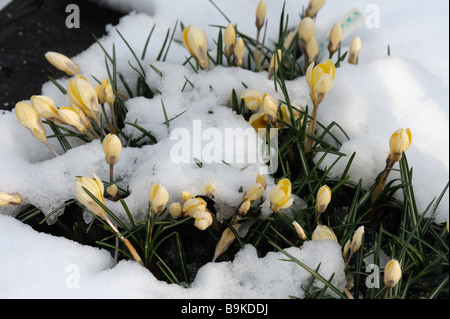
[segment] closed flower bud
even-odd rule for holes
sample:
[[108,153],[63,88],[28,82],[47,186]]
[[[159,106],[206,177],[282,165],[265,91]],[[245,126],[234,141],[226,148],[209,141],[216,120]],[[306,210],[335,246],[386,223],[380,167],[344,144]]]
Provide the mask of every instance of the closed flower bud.
[[213,194],[215,188],[213,187],[215,186],[210,183],[207,183],[204,187],[204,191],[205,195],[212,195],[212,192]]
[[249,210],[251,206],[251,201],[249,200],[247,200],[243,202],[239,208],[238,213],[239,211],[239,215],[243,216],[246,215]]
[[315,37],[312,37],[306,44],[306,54],[308,58],[308,61],[305,61],[309,64],[316,61],[319,53],[318,45],[317,41]]
[[329,40],[328,49],[330,54],[330,58],[339,48],[343,33],[342,28],[340,23],[335,23],[330,31],[329,36]]
[[208,211],[206,210],[200,210],[196,212],[191,216],[195,219],[194,226],[201,230],[205,230],[207,228],[212,224],[213,220],[212,214]]
[[346,244],[345,244],[343,249],[343,253],[342,255],[344,260],[346,260],[350,249],[351,241],[349,240],[347,240]]
[[393,133],[390,139],[389,145],[390,147],[390,151],[389,156],[390,160],[396,162],[400,161],[403,152],[406,152],[410,146],[412,139],[412,137],[411,132],[409,128],[405,129],[400,129]]
[[253,111],[257,110],[261,102],[261,94],[256,90],[249,89],[245,89],[241,94],[240,99],[241,101],[243,99],[246,106],[249,110]]
[[236,32],[234,27],[232,23],[229,23],[224,32],[225,54],[227,58],[229,58],[233,55],[236,42]]
[[294,39],[295,39],[296,31],[290,31],[286,36],[284,40],[283,45],[284,49],[287,50],[289,49]]
[[193,199],[194,197],[195,196],[191,193],[186,191],[183,191],[181,195],[182,198],[185,202],[189,200],[189,199]]
[[183,206],[183,212],[185,216],[188,216],[193,217],[194,214],[198,211],[203,211],[206,209],[207,203],[201,198],[193,198],[186,201]]
[[105,159],[108,164],[110,165],[114,165],[118,162],[120,153],[121,153],[122,148],[122,144],[118,136],[114,134],[110,133],[106,135],[104,139],[102,144],[105,155]]
[[60,53],[50,51],[45,54],[45,58],[55,67],[59,69],[72,76],[78,74],[80,71],[80,69],[76,63],[75,63],[70,59],[66,56]]
[[111,106],[114,104],[115,98],[115,97],[112,86],[107,78],[102,81],[101,87],[102,86],[104,96],[104,100]]
[[37,112],[41,118],[47,119],[52,121],[56,123],[57,124],[62,124],[59,118],[58,113],[58,109],[54,100],[49,97],[41,95],[33,95],[30,99],[31,104],[33,107]]
[[256,11],[256,21],[255,23],[258,30],[259,30],[263,27],[265,18],[266,16],[266,4],[264,0],[261,0],[258,5]]
[[313,17],[317,14],[317,13],[324,5],[326,1],[327,0],[310,0],[308,4],[307,8],[305,12],[305,15],[312,18]]
[[88,177],[82,177],[76,178],[75,182],[73,187],[76,198],[88,209],[94,213],[101,218],[106,219],[107,217],[106,213],[102,206],[97,203],[86,191],[86,189],[99,201],[106,206],[104,200],[103,193],[104,195],[104,186],[100,178],[94,173],[93,174],[94,178]]
[[205,32],[199,28],[195,26],[189,26],[184,29],[183,35],[183,43],[188,50],[200,66],[201,68],[206,69],[209,67],[210,60],[208,54],[208,42],[207,37]]
[[80,76],[69,80],[67,89],[67,93],[69,97],[70,101],[74,106],[79,107],[85,112],[88,117],[99,123],[100,109],[98,103],[98,98],[94,88],[90,82],[86,79]]
[[[233,231],[228,227],[223,231],[223,232],[221,237],[215,248],[215,253],[212,261],[214,262],[217,258],[227,250],[231,244],[235,239],[236,238]],[[235,224],[232,226],[237,232],[241,225],[241,224]]]
[[164,209],[169,199],[169,195],[165,187],[160,184],[153,183],[150,187],[148,195],[149,199],[151,203],[151,208],[154,213],[157,214],[161,213]]
[[315,36],[315,24],[311,17],[306,17],[301,20],[301,21],[298,28],[298,34],[301,41],[304,41],[305,44],[313,37]]
[[261,184],[257,183],[248,188],[244,194],[243,199],[245,201],[250,201],[252,202],[261,198],[264,193],[264,188]]
[[245,53],[245,46],[244,42],[242,38],[239,38],[236,43],[234,50],[234,54],[235,62],[236,66],[240,67],[243,65]]
[[106,188],[106,191],[110,198],[115,199],[117,196],[119,191],[117,186],[116,184],[112,184]]
[[384,283],[387,288],[393,288],[398,282],[401,279],[402,273],[401,267],[399,263],[396,259],[393,259],[389,261],[385,267],[384,274]]
[[169,205],[169,212],[172,218],[175,219],[179,218],[181,216],[182,212],[182,207],[180,203],[179,202],[175,202]]
[[358,62],[359,57],[359,53],[361,49],[362,45],[361,39],[359,36],[355,36],[357,37],[354,37],[350,44],[348,56],[348,62],[352,64],[357,64]]
[[40,118],[38,113],[36,111],[32,106],[25,102],[18,102],[15,107],[16,115],[18,120],[24,127],[28,128],[35,138],[44,143],[47,143],[46,131],[44,126]]
[[278,63],[280,62],[281,64],[282,57],[282,53],[281,49],[278,49],[277,52],[272,55],[269,66],[268,70],[269,74],[269,78],[278,71]]
[[86,124],[79,115],[73,108],[65,107],[61,107],[58,111],[58,115],[62,122],[73,127],[82,133],[86,133]]
[[100,104],[104,104],[105,102],[104,93],[103,88],[101,84],[97,84],[95,87],[95,91],[97,95],[99,105]]
[[350,249],[352,252],[353,253],[354,253],[359,250],[360,246],[361,246],[362,240],[364,233],[364,226],[360,226],[355,232],[353,238],[351,242]]
[[12,193],[0,192],[0,206],[13,205],[18,205],[22,203],[23,201],[21,196],[17,193]]
[[271,208],[273,212],[277,213],[279,210],[287,208],[291,206],[293,202],[293,198],[291,198],[292,185],[289,179],[285,178],[278,182],[276,186],[273,187],[269,193],[269,197],[271,204]]
[[277,117],[278,113],[278,105],[274,98],[266,93],[263,95],[262,102],[262,108],[263,112],[267,115],[267,119],[270,121],[275,121]]
[[311,236],[311,239],[314,240],[327,240],[329,239],[338,242],[333,230],[324,225],[319,225],[321,224],[317,225]]
[[320,214],[324,212],[326,209],[331,200],[331,192],[330,188],[326,185],[323,185],[319,190],[317,194],[316,203],[315,207],[317,212]]
[[291,223],[294,226],[295,230],[297,233],[299,237],[302,241],[305,241],[307,238],[305,233],[303,229],[297,221],[295,221]]

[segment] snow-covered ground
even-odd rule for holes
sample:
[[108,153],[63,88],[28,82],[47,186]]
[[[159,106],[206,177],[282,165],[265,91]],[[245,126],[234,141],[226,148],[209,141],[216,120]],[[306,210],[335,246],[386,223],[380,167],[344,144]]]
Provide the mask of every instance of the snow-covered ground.
[[[448,1],[329,0],[317,16],[317,39],[326,37],[332,25],[354,8],[359,8],[367,18],[341,45],[346,51],[354,34],[362,38],[362,48],[358,66],[344,62],[337,70],[333,89],[320,106],[318,120],[325,124],[336,120],[350,137],[341,147],[341,152],[356,156],[349,173],[353,182],[362,179],[364,187],[370,186],[385,164],[391,134],[399,128],[410,128],[413,136],[412,143],[407,153],[409,165],[414,168],[413,183],[419,208],[423,211],[433,198],[439,195],[448,181],[449,171],[449,78]],[[99,41],[110,53],[114,42],[119,70],[131,84],[137,76],[127,63],[135,64],[134,58],[115,30],[120,32],[136,52],[141,52],[151,27],[156,24],[144,64],[148,86],[161,92],[152,99],[140,97],[129,100],[127,120],[150,129],[159,143],[139,149],[124,148],[115,169],[125,185],[129,185],[131,194],[126,200],[137,220],[144,215],[148,201],[147,193],[151,182],[159,182],[168,188],[172,201],[178,200],[183,189],[198,194],[208,182],[214,184],[216,201],[236,206],[242,195],[237,190],[252,185],[259,169],[259,165],[211,163],[199,168],[194,162],[175,164],[169,158],[170,151],[177,141],[170,138],[173,130],[182,128],[193,134],[193,121],[200,120],[203,128],[216,128],[222,133],[229,127],[247,129],[249,125],[227,107],[232,89],[239,95],[244,88],[243,84],[282,99],[265,72],[257,73],[235,68],[215,67],[197,74],[188,66],[181,66],[188,54],[181,44],[173,42],[165,62],[155,62],[168,28],[173,28],[177,19],[185,25],[195,24],[206,32],[211,50],[218,31],[213,25],[226,26],[227,22],[208,0],[178,1],[134,1],[102,0],[104,4],[129,12],[116,26],[107,26],[108,34]],[[201,268],[191,287],[187,289],[157,281],[149,272],[133,262],[121,262],[115,265],[110,255],[105,251],[36,232],[13,218],[21,207],[0,207],[0,295],[4,298],[19,297],[95,298],[99,297],[190,298],[286,298],[290,295],[302,297],[302,285],[308,281],[308,275],[300,266],[284,261],[282,253],[272,253],[259,260],[253,247],[247,245],[232,262],[210,263]],[[93,171],[106,180],[109,173],[99,141],[79,146],[56,158],[24,128],[17,121],[14,112],[4,111],[0,117],[0,191],[20,192],[25,202],[41,208],[47,214],[73,196],[72,186],[76,175],[90,176]],[[321,262],[321,274],[328,279],[335,272],[334,283],[342,289],[345,285],[341,248],[334,241],[319,241],[306,243],[301,250],[289,249],[290,253],[313,269]],[[242,32],[251,35],[255,34],[254,13],[259,0],[219,0],[215,2]],[[108,77],[104,65],[104,55],[97,43],[73,59],[88,79]],[[287,83],[291,101],[295,105],[310,105],[308,85],[303,77]],[[278,35],[278,23],[283,1],[267,0],[268,40],[275,40]],[[307,1],[286,0],[290,28],[296,28],[300,20],[299,13]],[[68,104],[67,98],[49,81],[38,94],[49,95],[60,107]],[[449,201],[447,191],[435,217],[438,223],[448,219]],[[339,176],[347,162],[344,158],[332,169],[331,176]],[[106,201],[107,205],[120,216],[126,216],[119,204]],[[168,119],[186,111],[166,126],[161,100],[165,103]],[[322,164],[322,169],[335,161],[330,155]],[[56,140],[49,140],[58,153],[63,153]],[[182,91],[187,78],[194,84],[195,88],[188,86]],[[151,68],[150,63],[162,72],[162,77]],[[58,80],[66,88],[68,78]],[[182,39],[179,28],[174,38]],[[389,178],[399,177],[394,171]]]

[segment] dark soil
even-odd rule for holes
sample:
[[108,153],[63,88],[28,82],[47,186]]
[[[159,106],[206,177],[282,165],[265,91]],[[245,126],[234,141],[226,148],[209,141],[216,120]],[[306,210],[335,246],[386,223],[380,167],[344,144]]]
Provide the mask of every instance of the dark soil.
[[[33,94],[41,94],[42,85],[48,81],[48,76],[58,78],[66,75],[65,73],[56,69],[45,59],[44,54],[48,51],[56,51],[71,57],[85,50],[95,42],[93,34],[98,38],[105,34],[105,25],[110,24],[117,24],[123,14],[97,5],[93,1],[67,0],[14,0],[0,11],[0,109],[11,110],[19,100],[28,100]],[[66,7],[70,4],[75,4],[79,7],[80,17],[79,28],[68,28],[65,21],[72,11],[66,12]]]

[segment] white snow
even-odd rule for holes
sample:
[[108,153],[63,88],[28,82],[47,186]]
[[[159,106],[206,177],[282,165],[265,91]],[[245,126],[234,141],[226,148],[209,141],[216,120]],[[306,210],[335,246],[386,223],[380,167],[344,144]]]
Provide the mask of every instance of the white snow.
[[[409,165],[414,168],[413,183],[419,210],[424,210],[433,198],[438,196],[448,181],[449,171],[449,144],[448,1],[442,1],[328,0],[317,19],[317,34],[325,37],[332,25],[355,6],[366,14],[367,20],[353,33],[360,36],[363,43],[358,66],[343,63],[337,70],[333,88],[319,108],[318,120],[327,125],[333,120],[341,125],[351,139],[344,141],[340,151],[350,156],[354,151],[357,155],[349,172],[352,181],[362,180],[364,187],[369,187],[383,168],[389,149],[389,136],[399,128],[410,128],[414,139],[407,153]],[[123,186],[129,186],[131,194],[126,201],[137,220],[143,217],[148,204],[147,189],[153,181],[161,183],[169,190],[171,201],[180,200],[181,190],[200,193],[208,182],[215,186],[215,199],[224,205],[237,206],[242,195],[238,190],[252,185],[260,167],[253,163],[204,163],[201,169],[194,162],[175,164],[170,160],[170,151],[178,141],[170,136],[178,129],[186,129],[192,136],[194,120],[201,120],[202,129],[215,128],[223,135],[228,127],[247,129],[248,124],[228,108],[233,88],[239,96],[244,87],[242,81],[250,88],[282,98],[267,78],[267,72],[256,73],[236,68],[215,67],[197,74],[188,66],[181,66],[189,54],[181,44],[173,42],[165,62],[155,61],[168,29],[172,31],[177,19],[185,25],[193,24],[206,31],[211,49],[219,31],[214,25],[226,25],[227,21],[208,0],[184,1],[130,1],[102,0],[101,3],[127,12],[117,26],[106,26],[108,34],[99,40],[109,53],[115,45],[119,71],[129,83],[136,83],[136,74],[129,65],[137,66],[135,59],[117,33],[117,28],[139,55],[152,26],[156,25],[143,65],[148,85],[162,93],[151,99],[136,97],[127,101],[127,119],[151,130],[159,143],[136,149],[124,147],[115,171]],[[0,296],[4,298],[134,298],[287,298],[291,295],[303,297],[302,286],[308,282],[309,276],[299,265],[281,260],[286,258],[282,253],[271,253],[259,259],[253,247],[247,246],[240,251],[233,262],[210,263],[200,269],[194,282],[187,289],[157,281],[149,272],[133,262],[121,262],[116,265],[106,251],[80,245],[68,240],[39,233],[13,219],[25,204],[17,207],[0,207]],[[0,115],[0,191],[21,193],[24,201],[41,209],[47,214],[73,196],[72,186],[76,176],[90,176],[93,171],[106,181],[109,173],[99,141],[86,144],[71,140],[75,148],[56,158],[24,128],[17,122],[14,112],[4,111]],[[321,262],[320,272],[327,279],[334,273],[334,284],[342,289],[345,285],[341,248],[334,242],[306,242],[302,249],[290,248],[289,252],[313,269]],[[253,14],[259,0],[219,0],[215,2],[242,32],[254,36],[255,30]],[[92,75],[101,80],[107,76],[103,51],[95,42],[91,47],[73,58],[80,66],[83,74],[92,81]],[[294,105],[310,105],[309,89],[303,77],[287,83],[291,100]],[[268,43],[278,37],[278,22],[283,1],[267,0],[268,33]],[[300,9],[307,1],[286,0],[290,28],[298,27]],[[50,82],[44,85],[40,93],[52,97],[59,106],[68,105],[67,98]],[[434,219],[440,224],[448,219],[449,201],[447,191]],[[331,177],[340,175],[348,160],[342,158],[331,172]],[[121,217],[127,218],[120,204],[106,201],[108,206]],[[161,100],[165,106],[169,119],[185,112],[166,126]],[[322,164],[322,169],[334,162],[335,158],[328,156]],[[61,154],[62,150],[57,141],[50,138],[51,145]],[[342,42],[343,52],[348,49],[352,35]],[[138,135],[137,129],[129,127],[124,133]],[[188,84],[182,92],[187,77],[194,85],[194,89]],[[161,78],[151,67],[150,63],[163,73]],[[57,80],[66,88],[68,78]],[[398,178],[398,172],[392,172],[390,178]],[[175,39],[182,38],[178,27]],[[387,56],[388,44],[391,54]]]

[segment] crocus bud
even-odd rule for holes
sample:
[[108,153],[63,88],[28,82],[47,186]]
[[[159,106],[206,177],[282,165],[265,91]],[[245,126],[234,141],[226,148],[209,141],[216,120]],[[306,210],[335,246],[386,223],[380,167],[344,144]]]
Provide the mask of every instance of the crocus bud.
[[340,23],[335,23],[330,31],[329,36],[329,40],[328,49],[330,54],[330,58],[339,48],[343,33],[342,28]]
[[40,118],[38,113],[36,111],[32,106],[25,102],[18,102],[15,107],[16,115],[18,120],[24,127],[28,128],[35,138],[44,143],[47,143],[46,131],[44,126]]
[[246,215],[249,210],[251,206],[251,201],[249,200],[245,200],[241,205],[238,210],[239,215],[243,216]]
[[261,0],[258,5],[256,11],[256,21],[255,23],[258,30],[259,30],[263,27],[265,18],[266,16],[266,4],[264,0]]
[[316,203],[315,207],[317,212],[320,214],[324,212],[326,209],[328,205],[331,200],[331,192],[330,188],[326,185],[323,185],[319,190],[317,194]]
[[82,133],[86,133],[87,127],[86,129],[86,124],[79,115],[73,108],[65,107],[61,107],[58,111],[58,115],[62,122],[73,127]]
[[184,29],[183,35],[183,43],[188,50],[200,66],[201,68],[206,69],[209,67],[210,60],[208,54],[208,42],[207,37],[205,32],[199,28],[195,26],[189,26]]
[[393,288],[398,282],[401,279],[402,273],[401,267],[399,263],[396,259],[393,259],[389,261],[385,267],[384,276],[384,283],[387,288]]
[[116,184],[110,184],[106,189],[107,194],[113,199],[117,197],[119,190]]
[[291,223],[294,226],[295,230],[297,233],[299,237],[302,241],[305,241],[307,238],[305,233],[303,229],[297,221],[295,221]]
[[0,192],[0,206],[13,205],[18,205],[22,203],[23,201],[21,196],[17,193],[12,193]]
[[88,117],[99,123],[100,109],[98,103],[98,98],[95,89],[89,81],[81,76],[77,76],[76,78],[69,80],[67,90],[67,94],[69,97],[70,101],[74,106],[79,107],[85,112]]
[[213,194],[215,188],[213,187],[215,186],[210,183],[206,183],[208,184],[204,185],[204,191],[205,195],[207,195],[208,196]]
[[175,219],[179,218],[181,216],[182,212],[182,207],[180,203],[179,202],[175,202],[169,205],[169,212],[172,218]]
[[95,87],[95,91],[97,95],[98,101],[98,103],[103,105],[105,102],[105,100],[103,88],[101,84],[97,84]]
[[274,98],[266,93],[263,95],[262,102],[262,106],[263,112],[267,115],[267,119],[272,122],[276,120],[278,113],[278,105]]
[[312,37],[306,44],[306,55],[308,59],[308,61],[306,61],[308,65],[316,61],[319,53],[318,45],[317,41],[315,37]]
[[241,94],[240,99],[241,101],[243,99],[246,106],[249,110],[253,111],[257,110],[261,102],[261,94],[256,90],[249,89],[245,89]]
[[252,202],[261,198],[264,193],[264,188],[261,184],[257,183],[249,187],[244,194],[243,199],[245,201],[250,201]]
[[41,118],[47,119],[52,121],[56,123],[57,124],[62,124],[60,118],[59,120],[58,112],[58,108],[55,103],[54,100],[47,96],[39,95],[34,95],[30,98],[30,102],[33,107],[37,112]]
[[213,220],[212,214],[208,211],[206,210],[200,210],[196,212],[191,216],[195,219],[194,226],[201,230],[205,230],[207,228],[212,224]]
[[391,137],[389,142],[390,150],[389,157],[391,161],[396,162],[400,161],[403,152],[406,152],[410,146],[412,139],[411,131],[408,127],[407,129],[400,129],[394,132]]
[[229,23],[224,32],[225,54],[228,59],[233,55],[236,42],[236,32],[234,27],[232,23]]
[[185,202],[183,206],[183,212],[185,216],[188,216],[193,217],[196,212],[199,211],[203,211],[206,209],[207,203],[201,198],[192,198]]
[[344,244],[343,252],[342,256],[344,260],[346,260],[350,249],[351,241],[349,240],[348,239],[345,245]]
[[122,148],[122,144],[118,136],[114,134],[110,133],[106,135],[104,139],[102,144],[105,155],[105,159],[108,164],[110,165],[114,165],[118,162],[120,153],[121,153]]
[[324,5],[326,1],[327,0],[310,0],[308,4],[307,8],[305,12],[305,15],[312,18],[313,17],[317,14],[317,13]]
[[73,187],[76,198],[87,208],[101,218],[106,219],[107,217],[106,213],[102,206],[97,203],[85,190],[86,189],[99,201],[106,206],[104,200],[103,193],[104,195],[104,186],[100,178],[94,173],[93,174],[94,178],[88,177],[82,177],[76,178],[75,182]]
[[[212,261],[214,262],[217,258],[227,250],[236,237],[235,237],[234,233],[231,229],[227,227],[222,234],[221,238],[217,244],[215,249],[215,253]],[[235,224],[232,226],[236,231],[240,228],[241,224]]]
[[332,229],[331,229],[324,225],[319,225],[321,224],[317,225],[311,236],[311,239],[314,240],[329,240],[327,239],[333,240],[337,242],[337,239]]
[[359,53],[361,49],[362,44],[361,40],[359,36],[357,36],[351,41],[350,45],[349,50],[348,62],[352,64],[357,64],[358,62],[359,57]]
[[195,197],[192,193],[185,191],[183,191],[181,195],[182,198],[185,202],[189,200],[189,199],[193,199]]
[[236,43],[234,50],[234,54],[235,62],[236,66],[240,67],[243,65],[245,52],[245,46],[244,42],[242,38],[239,38]]
[[306,17],[301,20],[301,21],[298,28],[298,34],[301,41],[304,41],[305,44],[313,37],[315,36],[315,24],[311,17]]
[[286,36],[284,40],[283,45],[284,49],[287,50],[289,49],[295,37],[296,33],[296,31],[290,31]]
[[75,63],[70,59],[66,56],[60,53],[50,51],[45,54],[45,58],[55,67],[59,69],[72,76],[78,74],[80,71],[80,69],[76,63]]
[[151,203],[151,208],[154,213],[157,214],[161,213],[164,209],[169,199],[169,195],[165,187],[160,184],[153,183],[150,187],[148,195],[149,199]]
[[256,183],[258,183],[262,185],[265,190],[267,184],[266,179],[266,178],[263,174],[259,173],[257,176],[256,181]]
[[359,250],[360,246],[361,246],[362,240],[364,233],[364,226],[360,226],[355,232],[352,240],[350,246],[350,250],[354,253]]
[[290,180],[285,178],[278,182],[276,186],[273,187],[269,193],[269,198],[271,203],[271,207],[272,211],[276,213],[280,211],[281,209],[285,209],[291,206],[293,202],[293,198],[291,198],[291,194],[292,186]]
[[104,100],[111,106],[113,105],[115,101],[115,97],[112,86],[107,78],[102,81],[101,87],[102,86],[104,96]]
[[278,49],[277,52],[272,55],[269,66],[268,70],[269,74],[269,78],[271,78],[272,75],[276,73],[278,69],[278,65],[279,61],[281,62],[282,57],[282,53],[281,49]]

